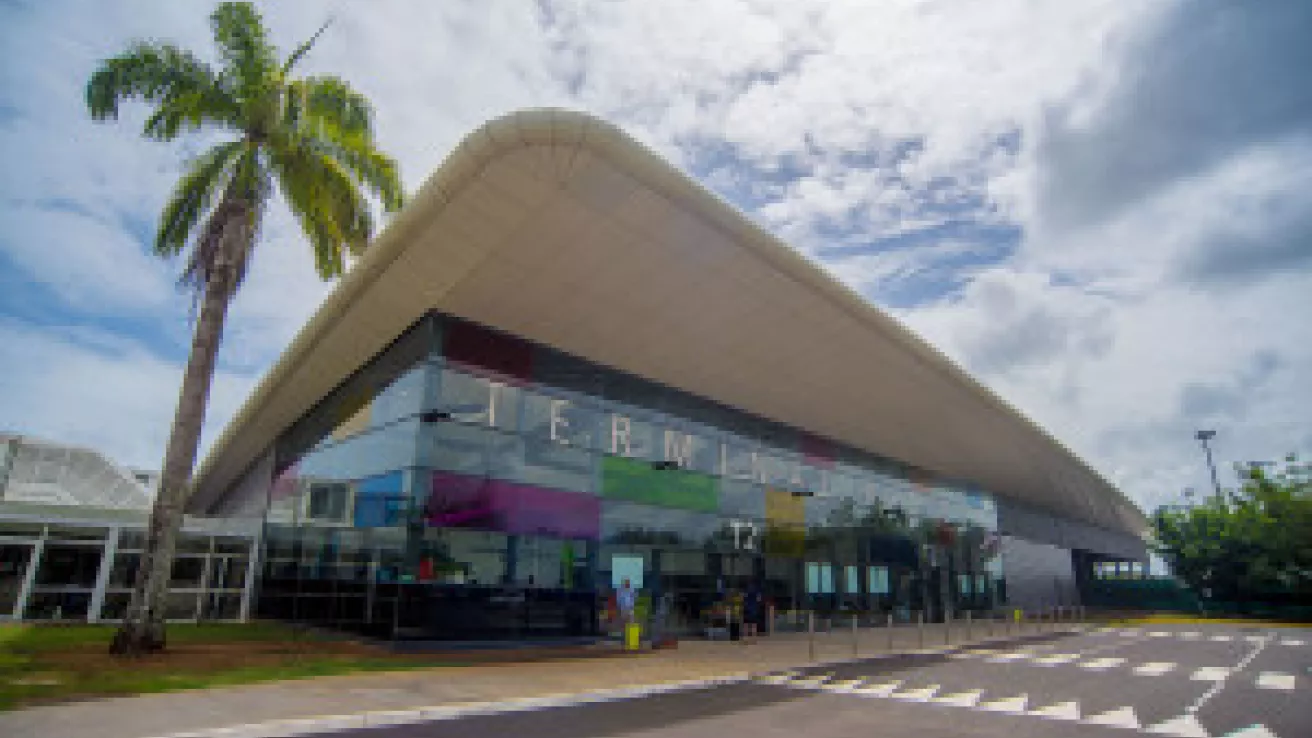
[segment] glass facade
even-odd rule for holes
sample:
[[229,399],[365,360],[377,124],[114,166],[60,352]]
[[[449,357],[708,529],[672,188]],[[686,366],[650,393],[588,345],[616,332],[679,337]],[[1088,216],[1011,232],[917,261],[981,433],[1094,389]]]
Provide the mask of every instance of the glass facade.
[[258,615],[324,623],[393,638],[475,639],[594,635],[614,623],[614,591],[623,577],[640,588],[638,613],[674,630],[697,632],[711,624],[732,594],[758,588],[781,622],[800,609],[907,618],[920,609],[932,620],[994,605],[1000,576],[996,504],[989,494],[743,412],[451,317],[433,314],[419,322],[286,432],[276,445],[269,494]]

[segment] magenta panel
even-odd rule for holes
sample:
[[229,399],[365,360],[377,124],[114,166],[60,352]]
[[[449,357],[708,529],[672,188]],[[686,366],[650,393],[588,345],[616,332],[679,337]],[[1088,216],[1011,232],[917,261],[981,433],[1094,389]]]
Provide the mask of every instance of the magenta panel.
[[520,534],[537,534],[571,538],[597,539],[600,528],[600,499],[592,495],[564,491],[446,472],[434,472],[432,476],[432,490],[426,515],[427,524],[442,527],[466,527]]

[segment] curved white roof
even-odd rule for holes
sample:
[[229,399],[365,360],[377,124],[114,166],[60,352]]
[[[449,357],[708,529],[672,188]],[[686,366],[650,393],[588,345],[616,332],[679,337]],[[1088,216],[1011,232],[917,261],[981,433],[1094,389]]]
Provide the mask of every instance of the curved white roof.
[[494,119],[468,136],[398,215],[317,311],[229,425],[198,472],[191,510],[210,507],[289,425],[429,309],[437,308],[680,389],[953,478],[974,482],[996,494],[1113,530],[1142,535],[1148,526],[1142,512],[1062,445],[913,334],[671,165],[606,122],[579,113],[533,109]]

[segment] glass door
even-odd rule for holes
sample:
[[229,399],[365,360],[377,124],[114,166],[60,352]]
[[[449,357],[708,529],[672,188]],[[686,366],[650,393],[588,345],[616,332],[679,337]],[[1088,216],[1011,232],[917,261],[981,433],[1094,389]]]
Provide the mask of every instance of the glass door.
[[0,543],[0,619],[12,619],[16,612],[26,575],[33,556],[34,545],[29,543]]

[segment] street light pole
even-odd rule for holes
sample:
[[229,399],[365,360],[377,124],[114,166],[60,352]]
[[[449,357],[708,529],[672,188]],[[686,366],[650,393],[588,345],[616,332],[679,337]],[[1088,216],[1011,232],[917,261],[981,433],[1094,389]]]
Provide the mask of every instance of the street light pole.
[[1204,450],[1216,496],[1221,497],[1221,490],[1209,443],[1208,443],[1216,434],[1216,430],[1200,430],[1196,432],[1196,439],[1200,441]]

